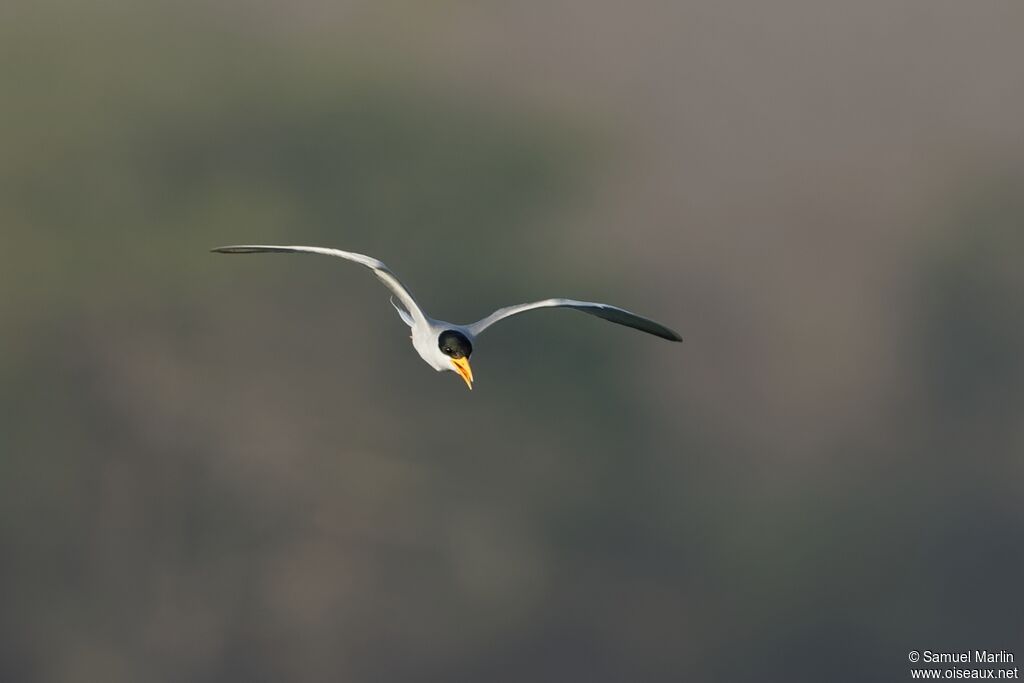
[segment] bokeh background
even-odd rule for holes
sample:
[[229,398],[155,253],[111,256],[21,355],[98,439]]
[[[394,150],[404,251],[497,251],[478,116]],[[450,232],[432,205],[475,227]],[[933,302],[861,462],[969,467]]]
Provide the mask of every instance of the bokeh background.
[[[906,680],[909,649],[1006,649],[1024,657],[1024,5],[1018,2],[518,2],[216,2],[7,0],[0,13],[0,681],[601,681]],[[381,285],[358,267],[318,257],[209,255],[210,246],[244,242],[323,244],[376,255],[397,271],[432,314],[462,323],[508,304],[556,295],[612,302],[677,327],[687,341],[674,345],[568,311],[537,312],[490,330],[475,352],[476,391],[420,362]]]

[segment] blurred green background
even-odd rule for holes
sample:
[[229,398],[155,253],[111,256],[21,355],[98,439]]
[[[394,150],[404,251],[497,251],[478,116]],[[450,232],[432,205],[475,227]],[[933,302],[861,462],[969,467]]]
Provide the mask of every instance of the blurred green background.
[[[1024,655],[1024,267],[1024,4],[1008,2],[713,3],[615,2],[212,2],[13,0],[0,9],[0,681],[457,681],[904,680],[908,649],[1004,649]],[[463,323],[503,305],[558,295],[611,302],[667,322],[687,339],[676,346],[570,312],[537,312],[488,331],[474,355],[477,390],[427,368],[413,351],[381,285],[356,266],[314,257],[209,255],[210,246],[244,243],[322,244],[376,255],[397,271],[433,315]]]

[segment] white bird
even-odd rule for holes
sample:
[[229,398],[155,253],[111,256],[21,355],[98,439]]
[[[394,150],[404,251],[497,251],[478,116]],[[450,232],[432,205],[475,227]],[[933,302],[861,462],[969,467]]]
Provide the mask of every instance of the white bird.
[[[414,347],[424,361],[437,371],[454,371],[463,379],[468,387],[472,390],[473,375],[469,360],[473,352],[473,344],[482,332],[498,321],[533,309],[558,307],[574,309],[675,342],[683,341],[678,333],[654,321],[609,304],[555,298],[501,308],[484,318],[468,325],[459,325],[428,317],[409,291],[385,264],[371,256],[330,248],[307,246],[237,245],[214,248],[213,252],[234,254],[243,253],[312,253],[338,257],[358,263],[370,269],[393,294],[391,302],[404,322],[411,328],[411,339]],[[395,304],[395,297],[401,305]]]

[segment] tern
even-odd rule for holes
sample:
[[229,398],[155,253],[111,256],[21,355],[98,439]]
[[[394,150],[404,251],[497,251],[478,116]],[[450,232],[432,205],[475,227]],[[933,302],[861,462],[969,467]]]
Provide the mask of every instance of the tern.
[[418,304],[408,289],[384,263],[367,255],[331,248],[308,246],[245,245],[216,247],[213,252],[231,254],[264,253],[294,253],[327,255],[341,258],[367,267],[392,293],[391,303],[401,318],[411,329],[412,344],[422,359],[435,370],[456,372],[472,391],[474,377],[469,361],[474,349],[473,344],[481,333],[499,321],[527,311],[544,308],[568,308],[590,314],[611,322],[629,327],[675,342],[683,341],[680,335],[666,326],[623,309],[608,304],[555,298],[501,308],[486,317],[471,324],[459,325],[429,317]]

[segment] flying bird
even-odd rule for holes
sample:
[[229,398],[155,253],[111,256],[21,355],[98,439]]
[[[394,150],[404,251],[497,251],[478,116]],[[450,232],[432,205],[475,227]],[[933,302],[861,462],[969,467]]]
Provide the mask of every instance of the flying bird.
[[401,318],[411,329],[412,344],[422,359],[436,371],[455,371],[472,390],[473,374],[469,361],[474,349],[473,344],[481,333],[497,322],[515,315],[540,308],[568,308],[577,310],[675,342],[683,341],[679,334],[663,325],[623,309],[606,304],[555,298],[501,308],[486,317],[471,324],[459,325],[429,317],[417,303],[408,289],[384,263],[370,256],[331,248],[308,246],[237,245],[214,248],[213,252],[232,254],[259,253],[301,253],[334,256],[360,264],[370,269],[374,274],[392,293],[391,302]]

